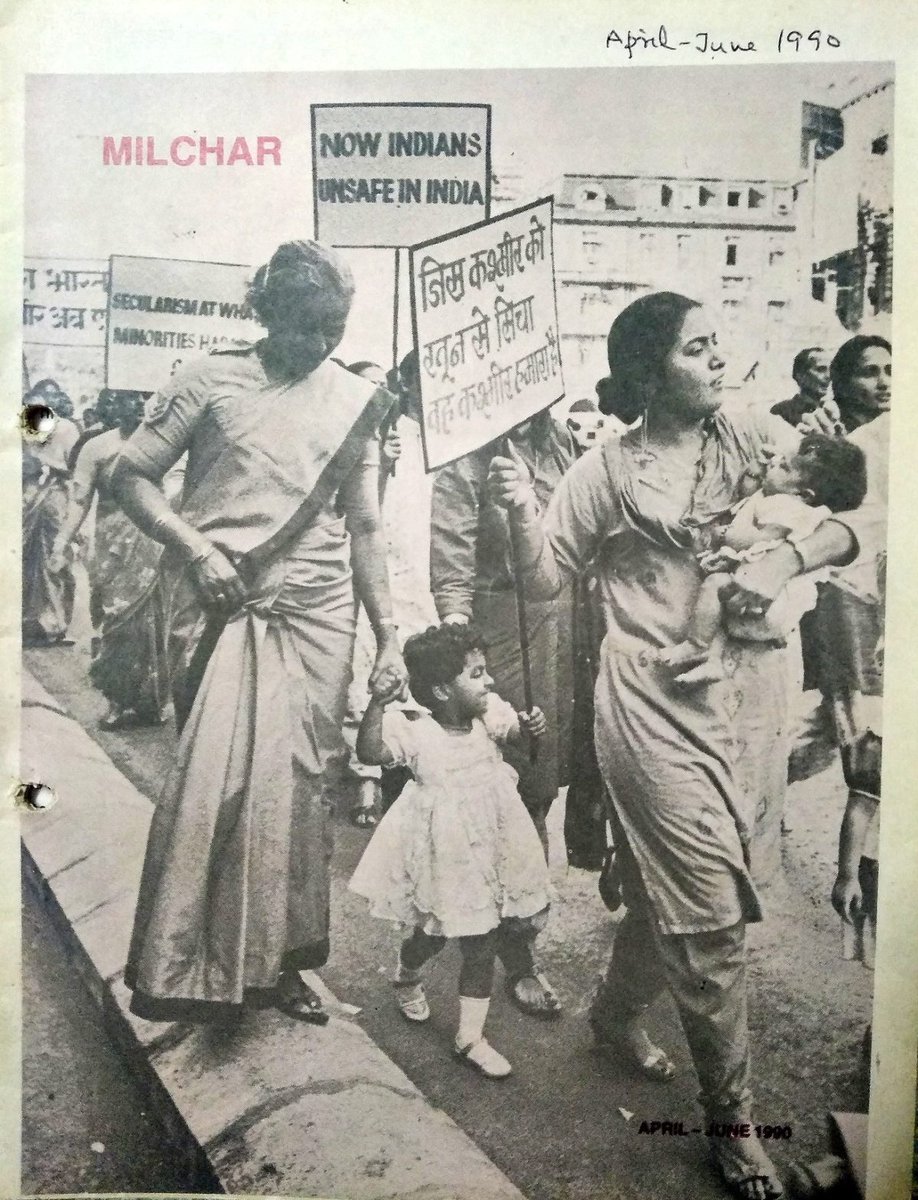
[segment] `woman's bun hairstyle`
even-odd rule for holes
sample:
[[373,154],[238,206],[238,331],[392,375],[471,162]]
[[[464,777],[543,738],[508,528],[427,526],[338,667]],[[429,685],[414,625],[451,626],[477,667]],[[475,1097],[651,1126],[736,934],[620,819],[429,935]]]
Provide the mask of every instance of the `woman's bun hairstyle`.
[[274,315],[294,307],[315,311],[318,318],[330,297],[343,298],[349,305],[355,289],[353,274],[345,259],[336,252],[313,241],[302,240],[281,244],[267,263],[259,267],[248,290],[247,299],[261,323],[270,328]]

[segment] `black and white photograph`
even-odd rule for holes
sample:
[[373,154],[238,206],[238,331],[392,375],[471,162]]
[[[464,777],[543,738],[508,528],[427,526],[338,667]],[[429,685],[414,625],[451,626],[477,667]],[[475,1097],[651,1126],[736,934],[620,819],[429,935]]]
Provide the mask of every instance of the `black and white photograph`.
[[822,59],[692,61],[693,22],[671,64],[640,65],[642,45],[680,32],[610,28],[607,67],[26,74],[23,120],[21,769],[22,793],[22,1194],[228,1193],[366,1200],[743,1200],[868,1196],[868,1116],[885,1068],[873,1037],[879,892],[889,457],[893,375],[896,63],[862,60],[850,31],[779,30]]

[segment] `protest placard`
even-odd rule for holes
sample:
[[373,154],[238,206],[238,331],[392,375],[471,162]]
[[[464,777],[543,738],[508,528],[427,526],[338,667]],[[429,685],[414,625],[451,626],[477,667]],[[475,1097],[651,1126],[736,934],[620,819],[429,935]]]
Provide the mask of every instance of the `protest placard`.
[[111,277],[106,348],[106,381],[109,388],[148,391],[159,388],[180,362],[226,345],[257,340],[262,331],[244,297],[254,270],[246,265],[114,255],[111,259]]
[[428,471],[473,451],[561,399],[564,393],[555,294],[552,236],[553,199],[548,197],[463,231],[410,248],[412,321],[419,360],[425,462]]
[[80,347],[103,347],[105,340],[108,282],[108,265],[107,261],[51,257],[27,257],[23,264],[22,338],[25,345],[38,345]]
[[481,104],[318,104],[312,106],[312,137],[316,239],[332,246],[392,248],[404,247],[464,227],[490,216],[490,105]]

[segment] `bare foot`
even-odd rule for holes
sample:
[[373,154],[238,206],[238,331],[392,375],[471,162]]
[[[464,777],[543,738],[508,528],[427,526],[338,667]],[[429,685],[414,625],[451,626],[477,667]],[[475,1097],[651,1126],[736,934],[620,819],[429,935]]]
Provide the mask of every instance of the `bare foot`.
[[644,1028],[642,1014],[623,1024],[594,1032],[597,1039],[597,1049],[610,1053],[614,1057],[624,1061],[647,1078],[657,1082],[666,1082],[675,1076],[675,1067],[664,1050],[653,1043]]

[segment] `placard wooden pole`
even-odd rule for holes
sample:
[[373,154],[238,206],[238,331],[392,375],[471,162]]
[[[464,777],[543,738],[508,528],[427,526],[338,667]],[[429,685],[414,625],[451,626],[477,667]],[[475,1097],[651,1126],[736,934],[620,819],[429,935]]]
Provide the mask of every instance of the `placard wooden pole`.
[[[512,521],[510,521],[510,564],[514,585],[520,646],[524,702],[527,713],[532,711],[534,704],[532,685],[529,635],[524,582],[519,567],[522,558],[519,545],[519,535]],[[538,741],[528,736],[529,761],[534,764],[538,756]],[[507,457],[512,457],[509,450],[509,437],[504,442],[504,452]]]
[[399,299],[400,253],[400,248],[396,247],[394,265],[394,291],[392,348],[393,370],[397,371],[399,365],[398,352],[398,335]]
[[[399,359],[398,354],[399,313],[400,301],[399,278],[400,274],[400,248],[396,246],[394,264],[393,317],[392,350],[392,367],[394,378],[398,378]],[[394,429],[398,421],[400,414],[400,407],[395,404],[383,423],[380,432],[380,436],[383,444],[388,433]],[[396,471],[396,461],[387,459],[385,465],[385,475],[394,475]]]

